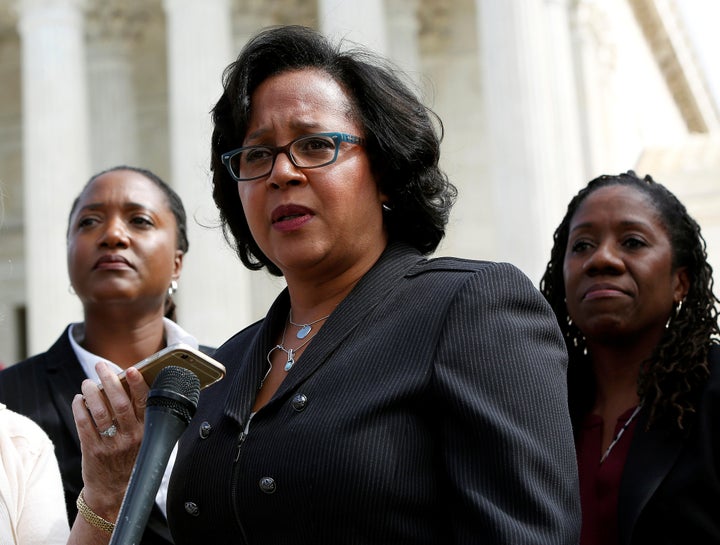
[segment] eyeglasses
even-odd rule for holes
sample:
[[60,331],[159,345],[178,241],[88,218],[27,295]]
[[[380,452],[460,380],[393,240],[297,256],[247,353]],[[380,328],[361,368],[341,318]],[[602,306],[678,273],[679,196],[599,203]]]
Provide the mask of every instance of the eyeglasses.
[[294,166],[303,169],[318,168],[334,163],[337,159],[341,142],[360,145],[364,142],[364,138],[340,132],[327,132],[301,136],[282,146],[268,146],[258,145],[239,148],[225,153],[221,157],[222,162],[226,167],[233,179],[239,182],[253,180],[265,177],[271,173],[278,154],[285,153]]

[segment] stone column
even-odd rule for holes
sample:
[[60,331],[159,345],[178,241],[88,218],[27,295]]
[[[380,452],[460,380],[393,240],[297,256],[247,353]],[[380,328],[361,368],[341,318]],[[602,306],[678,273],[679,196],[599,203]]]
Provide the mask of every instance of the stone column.
[[211,227],[217,225],[218,215],[212,196],[209,151],[212,131],[210,111],[221,94],[221,78],[224,69],[236,55],[231,46],[231,14],[229,0],[164,0],[163,4],[167,18],[169,108],[171,173],[170,181],[185,202],[188,218],[190,251],[186,257],[177,295],[179,323],[203,343],[216,345],[250,323],[252,312],[252,296],[250,286],[250,275],[224,241],[219,230]]
[[574,54],[575,38],[573,13],[577,3],[573,0],[546,0],[548,31],[547,45],[550,60],[548,76],[551,84],[551,119],[552,139],[545,138],[545,146],[552,154],[554,161],[553,174],[549,180],[548,190],[542,192],[545,198],[544,207],[548,221],[544,233],[545,239],[543,243],[547,250],[545,263],[549,258],[553,232],[565,214],[569,200],[589,179],[590,173],[582,143],[582,127],[580,101],[578,94],[578,68]]
[[31,354],[47,349],[69,321],[82,317],[77,299],[68,292],[69,282],[66,269],[65,232],[72,199],[89,176],[89,130],[83,33],[83,0],[22,0],[18,3],[19,13],[18,27],[22,44],[23,166],[26,287],[28,307],[28,349]]
[[572,24],[573,34],[575,43],[574,52],[578,68],[579,110],[581,114],[581,141],[588,178],[594,177],[607,171],[612,172],[616,170],[615,165],[622,164],[612,151],[615,147],[613,143],[620,136],[613,129],[615,92],[613,88],[614,72],[616,68],[618,52],[614,41],[615,37],[609,15],[604,10],[608,7],[598,0],[580,0],[574,9]]
[[554,195],[554,185],[558,170],[558,158],[555,148],[555,126],[553,64],[564,62],[551,56],[548,9],[544,0],[476,0],[481,72],[481,81],[485,119],[484,131],[490,159],[490,183],[493,189],[496,250],[494,258],[515,263],[537,283],[548,259],[553,230],[546,211],[547,195]]
[[122,2],[104,0],[93,4],[93,10],[88,14],[87,21],[89,45],[88,65],[92,131],[92,167],[93,173],[120,164],[138,165],[138,121],[133,80],[132,49],[142,27],[139,18],[134,17],[133,9]]
[[489,259],[495,255],[494,241],[493,194],[488,172],[489,164],[482,97],[480,66],[478,59],[478,32],[473,2],[422,2],[420,11],[422,64],[424,70],[425,102],[441,117],[444,129],[440,165],[458,189],[459,197],[453,209],[445,236],[437,250],[438,254],[458,255],[469,258]]
[[368,0],[358,1],[336,0],[319,0],[318,5],[320,29],[327,36],[334,39],[345,39],[372,49],[381,54],[387,54],[388,48],[385,8],[383,0]]
[[388,54],[399,66],[403,70],[409,74],[418,85],[422,85],[422,70],[419,41],[420,23],[418,16],[419,0],[387,0]]

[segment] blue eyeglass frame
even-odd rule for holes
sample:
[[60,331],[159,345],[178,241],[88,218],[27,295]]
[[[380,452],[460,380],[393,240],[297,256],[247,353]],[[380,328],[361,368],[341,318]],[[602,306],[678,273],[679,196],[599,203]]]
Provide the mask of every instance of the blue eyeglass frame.
[[[312,133],[300,136],[292,140],[284,146],[254,145],[238,148],[221,154],[221,160],[224,165],[231,176],[236,182],[242,182],[251,181],[266,177],[271,173],[277,158],[280,153],[284,153],[296,168],[307,169],[318,168],[332,164],[336,161],[339,153],[340,143],[344,142],[352,144],[361,145],[366,141],[362,137],[340,132],[323,132],[319,133]],[[301,166],[297,164],[290,151],[291,146],[298,141],[307,138],[315,137],[318,136],[331,137],[336,144],[334,156],[331,160],[322,164],[314,166]],[[244,150],[262,148],[270,150],[273,154],[271,163],[268,172],[262,175],[249,178],[239,178],[233,171],[231,165],[231,159]]]

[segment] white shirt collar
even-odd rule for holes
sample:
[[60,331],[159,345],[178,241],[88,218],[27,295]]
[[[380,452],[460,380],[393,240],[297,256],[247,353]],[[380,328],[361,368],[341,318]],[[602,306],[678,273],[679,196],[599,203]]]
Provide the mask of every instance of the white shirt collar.
[[[84,327],[84,323],[72,323],[69,328],[69,337],[70,343],[87,377],[99,383],[99,378],[95,370],[96,363],[101,360],[106,362],[119,373],[123,369],[113,362],[104,359],[84,349],[79,343],[78,339],[82,338]],[[186,344],[196,349],[198,348],[198,341],[173,321],[167,318],[163,318],[167,343],[169,345],[181,342]]]

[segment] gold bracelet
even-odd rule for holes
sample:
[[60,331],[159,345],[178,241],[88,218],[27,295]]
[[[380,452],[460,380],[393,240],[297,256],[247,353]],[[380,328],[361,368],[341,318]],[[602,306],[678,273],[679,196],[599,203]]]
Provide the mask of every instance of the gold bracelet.
[[76,506],[78,511],[89,524],[106,532],[112,534],[115,528],[115,524],[103,518],[94,512],[85,502],[83,494],[84,489],[82,489],[76,501]]

